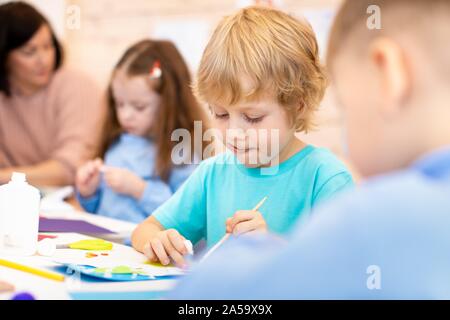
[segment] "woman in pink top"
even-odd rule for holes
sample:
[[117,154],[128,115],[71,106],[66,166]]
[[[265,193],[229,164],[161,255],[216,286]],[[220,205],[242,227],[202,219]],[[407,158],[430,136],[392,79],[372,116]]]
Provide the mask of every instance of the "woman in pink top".
[[62,50],[48,21],[33,7],[22,2],[15,2],[0,5],[0,185],[10,180],[11,171],[25,172],[30,183],[40,186],[72,184],[76,167],[94,155],[103,115],[101,99],[102,92],[91,79],[80,73],[61,67],[63,58]]

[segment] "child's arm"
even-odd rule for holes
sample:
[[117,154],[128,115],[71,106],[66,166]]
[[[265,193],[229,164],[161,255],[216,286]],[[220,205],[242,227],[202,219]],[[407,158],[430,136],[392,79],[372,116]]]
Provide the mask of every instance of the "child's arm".
[[155,262],[159,261],[164,265],[168,265],[172,259],[178,266],[183,266],[186,264],[183,256],[189,253],[185,244],[186,239],[182,236],[174,229],[170,229],[166,230],[155,217],[151,216],[136,228],[132,235],[132,244],[135,249],[143,253],[148,257],[150,261]]

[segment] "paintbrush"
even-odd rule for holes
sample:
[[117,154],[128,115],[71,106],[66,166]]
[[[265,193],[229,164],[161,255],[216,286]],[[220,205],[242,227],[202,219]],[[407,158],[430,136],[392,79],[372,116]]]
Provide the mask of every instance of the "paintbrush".
[[[206,259],[216,250],[231,236],[231,233],[226,233],[224,237],[217,243],[204,255],[200,261],[201,262],[202,262]],[[253,211],[257,211],[263,204],[266,201],[267,197],[266,195],[252,210]]]

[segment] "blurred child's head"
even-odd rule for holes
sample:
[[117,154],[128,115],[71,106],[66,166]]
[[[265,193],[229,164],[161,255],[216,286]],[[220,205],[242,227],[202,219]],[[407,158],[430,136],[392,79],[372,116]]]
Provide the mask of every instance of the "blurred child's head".
[[[338,98],[345,109],[350,157],[364,176],[372,175],[405,167],[423,154],[446,144],[450,144],[450,59],[450,0],[349,0],[344,2],[335,20],[330,37],[327,60]],[[375,19],[379,19],[381,29],[377,28]]]
[[[311,128],[313,114],[322,99],[326,85],[326,80],[320,63],[317,43],[310,25],[277,10],[261,7],[249,7],[223,19],[216,28],[203,54],[194,88],[196,94],[200,100],[208,105],[213,115],[215,127],[220,129],[226,146],[235,153],[240,161],[248,166],[259,166],[267,164],[262,162],[261,150],[268,150],[271,155],[278,156],[293,140],[295,131],[306,131]],[[249,131],[268,130],[267,140],[260,135],[250,135]],[[279,138],[272,142],[270,130],[278,130]],[[256,163],[250,163],[248,159],[257,159]],[[273,154],[276,148],[280,152]]]
[[[149,72],[139,75],[130,75],[127,70],[119,67],[116,71],[111,84],[111,92],[114,103],[114,110],[119,124],[123,131],[131,134],[145,137],[151,135],[151,130],[155,121],[156,112],[159,109],[161,97],[157,89],[159,82],[157,78],[152,79]],[[157,67],[158,63],[155,59],[155,71]]]
[[149,138],[155,141],[157,148],[156,172],[163,178],[167,178],[172,166],[171,155],[172,149],[175,144],[171,139],[173,131],[180,128],[186,129],[193,133],[195,120],[204,121],[203,113],[191,91],[190,85],[191,80],[189,71],[181,55],[173,43],[166,41],[144,40],[135,44],[126,51],[117,64],[113,72],[108,90],[108,115],[104,131],[102,154],[113,144],[122,132]]

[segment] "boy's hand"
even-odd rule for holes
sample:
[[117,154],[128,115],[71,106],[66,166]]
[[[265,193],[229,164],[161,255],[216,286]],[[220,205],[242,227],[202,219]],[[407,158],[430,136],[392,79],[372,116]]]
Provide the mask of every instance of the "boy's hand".
[[240,235],[245,233],[254,232],[267,232],[267,225],[262,215],[259,211],[249,210],[240,210],[235,213],[232,217],[227,219],[226,224],[226,232],[231,233],[235,235]]
[[100,182],[100,169],[103,164],[101,159],[97,158],[97,159],[88,162],[82,166],[77,170],[75,182],[76,187],[81,196],[88,197],[94,194]]
[[185,267],[186,263],[183,256],[187,255],[188,253],[185,243],[185,238],[181,235],[174,229],[168,229],[157,233],[154,238],[150,239],[144,247],[142,252],[148,257],[151,262],[159,262],[164,265],[169,265],[172,259],[175,263],[175,264],[181,267]]
[[146,186],[146,182],[138,176],[126,169],[120,168],[111,167],[103,166],[102,171],[104,174],[104,179],[107,185],[112,188],[115,192],[132,196],[133,197],[138,200],[141,198]]

